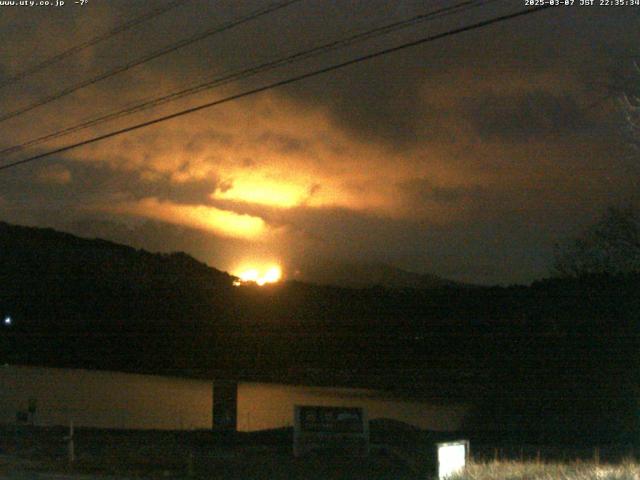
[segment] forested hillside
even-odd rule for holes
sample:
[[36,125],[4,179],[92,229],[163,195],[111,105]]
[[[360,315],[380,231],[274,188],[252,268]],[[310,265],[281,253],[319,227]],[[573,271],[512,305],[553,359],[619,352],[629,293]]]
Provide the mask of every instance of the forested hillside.
[[478,406],[471,423],[478,428],[538,431],[541,427],[562,436],[578,428],[611,436],[628,435],[636,426],[639,371],[637,335],[640,315],[640,276],[635,274],[541,281],[529,286],[495,287],[443,287],[432,289],[350,289],[290,282],[260,287],[253,285],[233,287],[233,277],[182,254],[155,254],[100,240],[87,240],[54,231],[0,224],[0,318],[10,317],[10,324],[0,324],[0,362],[68,366],[209,377],[223,375],[236,378],[277,380],[286,382],[377,387],[412,397],[426,397],[445,402],[455,399],[471,400]]

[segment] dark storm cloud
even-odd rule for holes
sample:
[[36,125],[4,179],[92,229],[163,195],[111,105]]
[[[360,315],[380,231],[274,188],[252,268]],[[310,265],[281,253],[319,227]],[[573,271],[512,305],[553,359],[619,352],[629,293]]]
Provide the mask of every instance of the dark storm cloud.
[[[485,139],[519,141],[567,132],[594,133],[591,109],[609,93],[605,83],[609,68],[628,61],[630,53],[638,51],[628,34],[639,22],[619,11],[611,12],[594,9],[578,13],[569,10],[542,13],[506,24],[462,35],[457,39],[439,41],[338,72],[319,87],[300,88],[300,95],[316,95],[315,101],[328,105],[340,126],[366,141],[380,142],[401,150],[450,136],[451,125],[468,123]],[[480,14],[466,16],[466,21],[449,21],[435,27],[426,26],[420,34],[438,32],[483,18]],[[517,37],[510,32],[522,27]],[[402,37],[393,40],[399,44]]]
[[[361,140],[378,142],[402,149],[417,143],[423,114],[420,88],[427,74],[434,71],[429,68],[430,56],[413,52],[389,56],[322,76],[287,88],[286,93],[303,104],[328,107],[338,125]],[[246,45],[245,61],[259,61],[255,47],[256,42],[269,46],[274,53],[267,58],[294,53],[341,38],[345,38],[378,26],[409,18],[416,14],[434,11],[447,2],[434,2],[426,7],[423,2],[406,1],[389,3],[381,0],[364,2],[331,3],[312,1],[304,5],[298,5],[270,19],[270,28],[251,33],[232,32],[233,41],[214,53],[217,59],[227,66],[238,62],[237,45]],[[378,40],[361,43],[347,49],[301,63],[299,67],[291,67],[291,71],[298,73],[341,61],[445,29],[463,22],[457,18],[455,22],[438,21],[431,25],[424,24],[385,36]],[[464,19],[471,20],[478,16],[465,15]],[[276,75],[265,78],[283,78]]]
[[27,192],[18,181],[7,181],[2,183],[4,198],[6,202],[22,204],[27,196],[37,202],[56,204],[63,203],[72,208],[77,208],[93,201],[100,201],[105,198],[123,200],[123,195],[128,199],[140,199],[150,197],[169,200],[179,203],[193,204],[208,203],[210,194],[220,185],[216,179],[192,180],[181,182],[174,182],[166,175],[155,175],[151,178],[143,178],[140,172],[115,169],[100,164],[96,165],[65,161],[44,165],[36,165],[23,172],[26,178],[35,178],[39,181],[33,182]]
[[281,134],[273,132],[267,131],[257,137],[257,141],[261,143],[270,145],[274,150],[285,155],[295,153],[305,152],[308,147],[308,143],[291,135]]
[[[149,178],[143,178],[136,172],[115,171],[108,168],[96,168],[80,166],[82,167],[71,168],[71,172],[76,172],[76,176],[83,179],[84,183],[80,189],[108,195],[120,192],[129,192],[132,199],[139,199],[151,197],[183,204],[204,204],[209,203],[209,195],[222,185],[214,178],[176,182],[171,180],[168,175],[157,174]],[[107,183],[103,180],[108,177]]]
[[417,202],[422,203],[425,201],[432,201],[440,203],[456,203],[471,200],[475,200],[487,193],[487,189],[479,186],[474,186],[470,187],[464,186],[443,186],[434,184],[429,178],[416,178],[399,184],[398,189],[409,197],[411,203]]
[[399,60],[385,60],[385,70],[393,75],[381,74],[379,67],[376,63],[356,69],[352,72],[343,72],[333,77],[327,84],[329,93],[327,101],[339,125],[363,141],[378,142],[401,149],[414,146],[424,139],[419,136],[424,115],[423,104],[420,87],[423,81],[420,71],[419,65],[409,65]]
[[[636,47],[637,16],[634,9],[559,8],[381,58],[149,130],[84,149],[47,169],[40,163],[0,180],[3,218],[62,228],[158,250],[184,250],[215,266],[229,269],[244,256],[258,252],[291,260],[310,257],[384,261],[415,271],[427,271],[472,282],[526,281],[545,274],[553,242],[590,220],[606,204],[637,191],[640,161],[622,158],[616,112],[610,103],[590,108],[607,90],[608,69]],[[9,124],[0,133],[3,146],[28,138],[38,126],[48,131],[121,105],[159,94],[442,6],[451,2],[361,0],[347,3],[309,0],[151,62]],[[188,2],[184,8],[98,46],[62,65],[64,74],[54,83],[47,72],[17,86],[2,98],[3,107],[34,98],[85,77],[264,6],[265,1]],[[14,9],[1,21],[3,41],[19,39],[0,55],[0,75],[19,70],[20,62],[35,61],[105,30],[147,9],[143,3],[116,1],[92,2],[94,10],[39,11],[28,17]],[[136,202],[153,198],[157,205],[214,207],[263,219],[271,230],[284,233],[266,246],[240,239],[225,239],[202,230],[103,211],[114,202]],[[167,112],[220,97],[522,7],[519,2],[496,2],[482,11],[427,24],[203,94],[165,108]],[[293,207],[269,206],[241,198],[211,199],[212,192],[230,192],[244,181],[249,191],[261,182],[268,185],[299,188],[303,193]]]
[[[554,49],[562,35],[544,29],[546,20],[565,26],[573,21],[585,24],[584,20],[571,18],[571,14],[565,11],[555,14],[545,13],[534,15],[527,23],[529,42],[508,38],[508,34],[489,29],[471,37],[472,42],[477,38],[483,42],[489,37],[491,47],[467,48],[464,34],[459,40],[441,41],[343,70],[286,90],[295,98],[328,107],[338,125],[362,140],[378,142],[400,149],[416,146],[441,129],[441,113],[454,109],[462,121],[466,119],[483,127],[481,134],[490,136],[509,133],[548,131],[555,120],[579,122],[581,117],[573,98],[556,94],[557,84],[537,85],[535,93],[525,90],[515,93],[496,93],[485,98],[471,98],[468,109],[460,105],[455,84],[446,94],[449,105],[442,105],[435,111],[429,111],[427,97],[433,83],[443,80],[441,72],[467,75],[479,65],[511,61],[518,47],[528,49],[522,54],[544,66],[552,75],[556,67],[545,59],[562,50],[569,54],[568,42]],[[446,2],[437,2],[427,7],[421,2],[398,2],[391,6],[385,1],[349,3],[341,6],[312,1],[307,5],[294,5],[267,18],[257,20],[244,28],[233,29],[180,50],[179,54],[160,58],[145,67],[151,74],[182,82],[221,71],[229,71],[292,52],[361,30],[435,9]],[[138,48],[123,50],[108,42],[98,45],[93,60],[96,64],[123,63],[139,50],[151,51],[168,42],[162,32],[181,31],[182,36],[207,29],[206,19],[214,18],[220,23],[255,10],[261,2],[219,2],[214,5],[188,5],[171,15],[159,17],[155,24],[142,27],[141,31],[129,32],[124,38]],[[322,57],[324,63],[353,57],[357,54],[451,28],[510,9],[503,6],[432,23],[384,37],[384,42],[366,44],[343,53]],[[111,88],[135,90],[135,85],[144,88],[146,79],[139,76],[139,69],[115,78]],[[618,34],[608,22],[578,30],[583,38],[603,28],[602,36],[619,48],[611,37]],[[480,89],[495,82],[493,77],[505,74],[497,67],[494,73],[484,71],[478,81]],[[131,15],[127,5],[115,2],[106,16],[111,19],[117,14]],[[530,129],[518,128],[530,113],[537,114]],[[513,77],[528,75],[526,70],[510,73]],[[244,83],[253,86],[256,80],[252,78]],[[553,119],[554,109],[559,109],[558,117]],[[577,74],[572,81],[583,83]],[[517,20],[514,24],[521,25],[525,20]]]
[[193,134],[183,148],[190,153],[195,154],[199,154],[206,150],[210,149],[212,145],[225,146],[229,146],[233,144],[235,140],[235,136],[226,132],[209,131],[200,133]]
[[585,117],[588,112],[577,104],[574,98],[569,96],[555,95],[551,92],[537,90],[529,92],[524,92],[518,95],[492,94],[471,99],[466,104],[466,117],[483,140],[493,141],[503,139],[509,141],[523,142],[532,139],[538,139],[547,136],[582,133],[589,128],[590,124]]

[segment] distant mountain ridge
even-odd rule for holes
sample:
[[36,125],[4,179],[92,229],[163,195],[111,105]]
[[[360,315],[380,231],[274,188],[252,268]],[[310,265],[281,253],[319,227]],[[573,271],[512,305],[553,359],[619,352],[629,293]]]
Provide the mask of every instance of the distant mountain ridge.
[[85,271],[89,268],[98,269],[104,274],[115,273],[133,275],[137,280],[143,274],[155,274],[206,276],[213,280],[229,283],[233,280],[230,275],[207,265],[182,252],[167,253],[154,253],[99,238],[89,239],[47,228],[21,226],[0,222],[0,262],[4,268],[17,267],[29,268],[32,274],[49,270],[55,270],[64,272]]
[[[0,222],[0,318],[12,317],[10,326],[0,322],[0,364],[33,365],[229,378],[251,381],[284,381],[288,383],[373,388],[399,392],[410,398],[429,398],[443,402],[472,399],[476,405],[470,417],[478,427],[490,431],[508,419],[514,427],[532,430],[532,438],[540,442],[540,425],[551,435],[577,427],[566,439],[611,431],[617,442],[637,418],[636,383],[620,379],[637,378],[640,322],[640,273],[617,277],[601,276],[579,279],[547,279],[528,286],[463,288],[447,285],[430,289],[369,287],[352,289],[291,281],[262,287],[232,285],[233,277],[197,261],[183,253],[156,254],[102,240],[89,240],[48,229],[15,226]],[[351,282],[359,275],[356,267],[345,268]],[[383,280],[365,269],[367,281]],[[388,277],[394,276],[385,268],[378,269]]]
[[220,319],[228,317],[227,313],[233,277],[202,263],[183,253],[158,254],[99,239],[87,239],[45,228],[18,226],[0,222],[0,301],[0,314],[10,314],[16,318],[16,329],[45,329],[82,326],[99,325],[109,330],[116,330],[127,325],[153,326],[175,322],[197,323],[212,318]]
[[[184,252],[157,253],[98,238],[87,238],[46,228],[21,226],[0,222],[0,260],[7,265],[12,263],[11,258],[20,253],[21,262],[31,258],[30,271],[40,271],[46,264],[49,268],[69,270],[77,259],[104,271],[119,270],[121,274],[138,276],[144,271],[151,270],[157,272],[163,269],[189,276],[208,277],[224,283],[231,282],[232,278],[229,274],[199,261]],[[410,272],[382,263],[330,262],[323,261],[302,265],[299,272],[284,278],[319,285],[358,289],[376,287],[396,289],[410,288],[417,289],[463,286],[464,285],[435,275]],[[141,262],[147,265],[142,269]]]
[[383,263],[364,263],[348,262],[344,263],[334,262],[324,262],[320,264],[302,266],[296,278],[300,280],[321,285],[332,285],[347,288],[362,288],[379,287],[396,289],[401,288],[429,289],[447,286],[452,287],[465,285],[460,283],[431,274],[422,274],[408,271]]

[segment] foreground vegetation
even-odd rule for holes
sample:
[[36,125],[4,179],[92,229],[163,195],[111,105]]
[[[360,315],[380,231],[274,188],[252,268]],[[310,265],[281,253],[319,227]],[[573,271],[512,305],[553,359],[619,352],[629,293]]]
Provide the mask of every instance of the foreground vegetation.
[[[69,433],[65,427],[52,427],[0,425],[0,479],[37,478],[37,474],[67,474],[100,478],[106,476],[131,479],[240,480],[260,479],[349,480],[429,480],[435,470],[432,443],[443,439],[402,436],[397,432],[383,432],[373,423],[371,456],[364,458],[348,455],[343,449],[319,451],[297,458],[292,455],[292,429],[245,433],[202,431],[145,431],[78,428],[75,432],[75,459],[69,463],[68,444],[64,437]],[[518,452],[525,461],[487,460],[495,449],[475,443],[473,448],[475,459],[468,467],[466,472],[450,480],[640,480],[640,464],[629,459],[635,454],[632,448],[598,447],[596,456],[587,457],[591,449],[562,447],[552,449],[536,446],[539,461],[526,459],[530,451],[521,447]],[[505,447],[495,451],[502,456],[511,453]],[[572,460],[553,461],[561,455]]]
[[469,465],[464,473],[450,478],[454,480],[640,480],[640,464],[629,461],[620,464],[600,465],[590,462],[539,463],[535,462],[501,461],[494,461],[485,463],[473,463]]

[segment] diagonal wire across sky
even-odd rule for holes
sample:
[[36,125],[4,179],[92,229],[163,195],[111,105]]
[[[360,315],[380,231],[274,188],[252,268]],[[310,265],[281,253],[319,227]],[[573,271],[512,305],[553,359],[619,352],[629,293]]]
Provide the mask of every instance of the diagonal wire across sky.
[[436,34],[423,37],[412,41],[359,56],[346,61],[337,63],[298,75],[257,87],[219,99],[140,123],[45,152],[23,159],[9,163],[0,166],[0,170],[5,170],[84,146],[163,122],[246,97],[338,70],[356,64],[401,51],[412,47],[461,34],[466,32],[483,28],[499,23],[530,15],[548,9],[551,5],[542,5],[495,17]]

